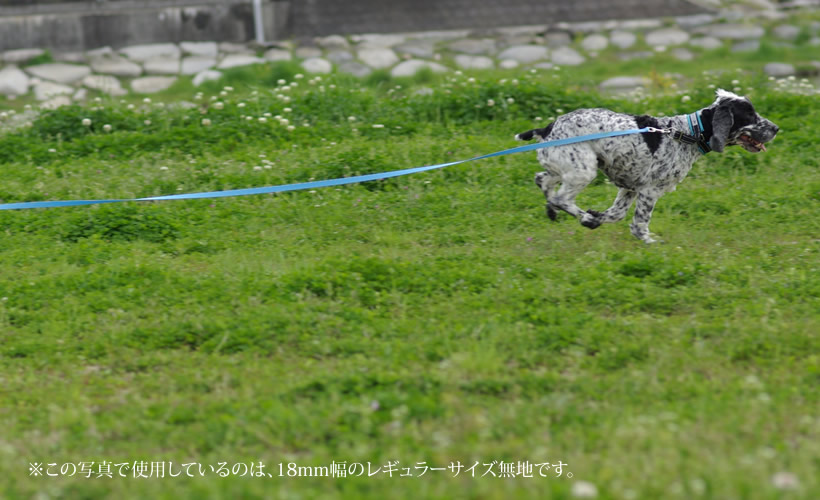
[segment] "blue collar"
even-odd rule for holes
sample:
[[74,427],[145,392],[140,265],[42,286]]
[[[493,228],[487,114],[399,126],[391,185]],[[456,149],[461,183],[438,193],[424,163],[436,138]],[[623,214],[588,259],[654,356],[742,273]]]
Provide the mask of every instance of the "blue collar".
[[706,154],[712,150],[705,138],[703,125],[701,119],[701,115],[700,111],[687,115],[687,119],[692,137],[698,148],[702,154]]

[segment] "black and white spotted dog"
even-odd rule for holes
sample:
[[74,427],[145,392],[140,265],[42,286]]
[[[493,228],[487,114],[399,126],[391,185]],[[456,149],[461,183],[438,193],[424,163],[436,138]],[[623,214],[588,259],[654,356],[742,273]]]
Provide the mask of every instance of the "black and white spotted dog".
[[[604,223],[623,220],[636,198],[637,203],[631,229],[633,235],[647,243],[655,242],[648,229],[653,207],[661,195],[674,190],[687,174],[695,160],[709,151],[722,152],[728,145],[740,145],[749,152],[755,153],[766,150],[764,143],[771,141],[778,131],[778,126],[757,114],[750,100],[719,88],[716,93],[716,99],[711,105],[692,114],[667,117],[636,116],[614,112],[606,109],[581,109],[561,116],[548,126],[518,134],[515,139],[549,141],[597,133],[651,127],[662,131],[614,137],[537,150],[537,157],[545,171],[535,175],[535,182],[547,198],[547,215],[554,221],[559,208],[579,219],[583,226],[593,229]],[[613,205],[603,212],[579,209],[574,199],[596,176],[598,168],[620,189]]]

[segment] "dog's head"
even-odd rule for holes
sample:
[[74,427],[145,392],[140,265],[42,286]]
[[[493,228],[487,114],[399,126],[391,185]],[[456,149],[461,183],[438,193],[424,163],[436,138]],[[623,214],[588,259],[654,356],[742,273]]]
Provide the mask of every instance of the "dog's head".
[[766,150],[765,144],[774,138],[779,129],[777,125],[759,115],[755,110],[750,101],[746,98],[719,88],[716,93],[716,100],[708,109],[712,111],[712,135],[709,142],[711,149],[721,153],[727,145],[740,145],[749,152],[755,153]]

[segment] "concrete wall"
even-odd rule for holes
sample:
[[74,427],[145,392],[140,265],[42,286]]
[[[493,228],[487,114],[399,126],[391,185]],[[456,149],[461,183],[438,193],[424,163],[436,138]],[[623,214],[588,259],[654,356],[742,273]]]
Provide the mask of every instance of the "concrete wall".
[[[703,9],[683,0],[263,0],[266,41],[293,37],[304,38],[334,34],[401,32],[452,29],[475,29],[521,25],[549,25],[557,22],[678,16],[699,13]],[[109,45],[115,48],[137,43],[195,41],[248,41],[255,38],[252,3],[248,0],[0,0],[0,51],[28,47],[48,48],[54,51],[78,51]]]
[[[252,5],[249,0],[151,0],[145,1],[123,0],[87,0],[83,1],[39,0],[30,1],[12,0],[0,0],[0,51],[28,47],[40,47],[58,51],[86,50],[108,45],[116,47],[139,43],[193,41],[247,41],[255,38]],[[267,38],[273,38],[275,29],[282,30],[282,25],[287,18],[287,3],[264,0]]]

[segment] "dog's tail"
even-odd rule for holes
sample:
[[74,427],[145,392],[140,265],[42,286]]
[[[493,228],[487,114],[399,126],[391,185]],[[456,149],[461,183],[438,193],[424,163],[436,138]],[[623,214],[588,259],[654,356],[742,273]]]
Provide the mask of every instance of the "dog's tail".
[[553,123],[551,123],[543,128],[530,130],[525,132],[520,133],[515,136],[515,140],[525,141],[529,141],[537,137],[541,139],[545,139],[549,136],[551,132],[553,127]]

